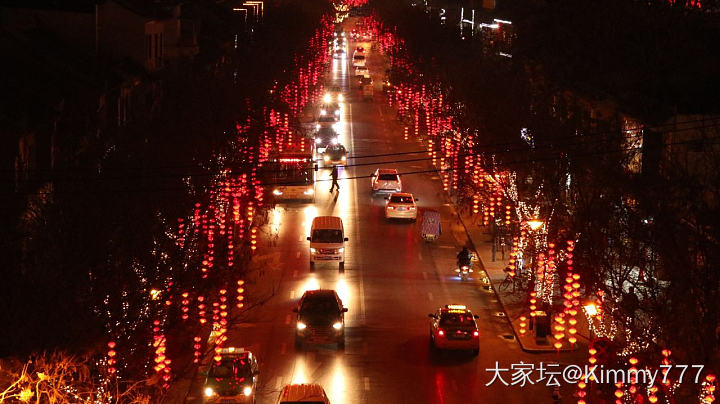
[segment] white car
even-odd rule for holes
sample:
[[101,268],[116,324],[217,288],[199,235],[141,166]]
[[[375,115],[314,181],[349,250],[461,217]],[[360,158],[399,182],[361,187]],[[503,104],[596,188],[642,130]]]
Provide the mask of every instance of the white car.
[[402,182],[396,169],[378,169],[372,174],[371,187],[372,193],[393,193],[402,191]]
[[359,66],[355,68],[355,77],[359,78],[367,76],[369,77],[369,70],[367,67],[363,66]]
[[364,66],[366,65],[366,59],[364,55],[356,54],[353,57],[353,67]]
[[386,196],[385,219],[408,219],[414,222],[417,218],[417,207],[416,202],[418,199],[413,197],[413,195],[409,193],[394,193],[387,197]]

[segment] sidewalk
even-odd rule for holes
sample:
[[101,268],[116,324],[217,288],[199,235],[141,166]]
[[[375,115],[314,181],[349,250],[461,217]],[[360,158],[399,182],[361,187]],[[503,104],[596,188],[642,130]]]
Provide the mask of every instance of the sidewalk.
[[[480,260],[480,269],[479,276],[481,288],[494,291],[512,327],[515,336],[524,352],[558,352],[554,347],[555,339],[550,335],[546,338],[535,338],[534,333],[529,328],[529,323],[525,328],[527,332],[523,335],[520,331],[520,317],[524,316],[529,319],[529,309],[527,303],[527,293],[520,291],[513,293],[511,287],[504,291],[498,288],[505,278],[505,274],[503,270],[509,264],[509,251],[505,250],[505,257],[500,250],[496,252],[495,262],[492,258],[492,235],[487,233],[477,222],[478,216],[474,217],[460,212],[453,204],[453,210],[457,218],[453,226],[453,231],[465,234],[470,240],[474,249]],[[570,347],[566,339],[562,341],[563,345],[561,352],[573,351],[581,349],[587,345],[588,337],[580,334],[587,334],[588,327],[586,319],[582,314],[578,314],[576,327],[579,332],[575,335],[578,340],[574,347]]]

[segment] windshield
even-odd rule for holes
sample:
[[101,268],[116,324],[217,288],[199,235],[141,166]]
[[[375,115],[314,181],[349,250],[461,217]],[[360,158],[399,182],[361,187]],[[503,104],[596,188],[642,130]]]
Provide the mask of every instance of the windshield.
[[299,162],[277,162],[269,167],[273,176],[274,181],[273,182],[278,185],[308,185],[314,183],[314,174],[312,161],[305,162],[301,161]]
[[413,198],[408,196],[393,196],[390,198],[390,202],[397,203],[413,203]]
[[325,152],[328,154],[333,155],[342,155],[346,153],[346,149],[341,145],[334,145],[328,147]]
[[306,298],[303,302],[300,310],[301,312],[332,313],[339,312],[338,304],[336,300],[330,297],[315,297],[311,298]]
[[209,378],[220,379],[226,378],[239,379],[246,379],[251,377],[251,367],[246,357],[241,357],[239,358],[223,358],[219,363],[212,367],[208,373]]
[[324,404],[324,402],[322,401],[309,401],[303,400],[305,401],[282,401],[281,404]]
[[353,58],[353,59],[358,60],[363,60],[366,58],[362,55],[355,55]]
[[314,229],[312,236],[312,241],[320,243],[343,243],[343,235],[341,230],[335,229]]
[[461,326],[465,325],[470,326],[470,325],[474,326],[473,317],[470,313],[444,313],[441,318],[440,325],[445,326]]
[[388,181],[397,181],[398,179],[397,175],[395,174],[380,174],[379,176],[379,180]]

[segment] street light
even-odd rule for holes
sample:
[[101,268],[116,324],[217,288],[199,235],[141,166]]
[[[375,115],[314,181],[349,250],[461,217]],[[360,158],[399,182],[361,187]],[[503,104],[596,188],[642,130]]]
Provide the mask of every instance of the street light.
[[544,225],[544,222],[540,220],[536,219],[530,219],[532,220],[527,220],[526,222],[530,228],[530,229],[534,231],[538,229]]
[[584,310],[588,314],[589,318],[589,322],[588,326],[589,330],[589,338],[591,341],[593,337],[594,321],[595,318],[598,314],[597,305],[593,302],[589,302],[583,306]]

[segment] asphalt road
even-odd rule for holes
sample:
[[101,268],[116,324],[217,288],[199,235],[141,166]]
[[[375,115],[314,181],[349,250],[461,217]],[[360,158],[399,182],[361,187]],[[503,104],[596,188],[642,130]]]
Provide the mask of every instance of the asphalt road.
[[[464,234],[448,230],[454,218],[442,195],[441,181],[435,174],[416,174],[403,176],[404,189],[419,198],[419,209],[435,208],[441,211],[446,231],[436,243],[426,243],[420,237],[420,223],[388,223],[383,218],[384,198],[370,196],[370,178],[340,180],[340,194],[330,194],[329,170],[320,169],[315,204],[282,204],[273,210],[255,261],[263,267],[265,274],[256,285],[248,285],[248,294],[272,296],[262,306],[251,309],[243,322],[231,325],[227,346],[242,346],[256,354],[261,362],[257,403],[274,403],[282,386],[289,383],[312,382],[322,384],[334,404],[357,403],[552,403],[552,390],[543,382],[523,387],[506,386],[499,382],[486,386],[495,374],[486,370],[494,367],[497,360],[504,369],[521,362],[536,364],[555,361],[555,354],[525,354],[514,339],[506,319],[498,315],[502,310],[494,294],[479,287],[475,279],[462,283],[453,271],[456,253],[467,240]],[[342,139],[352,157],[423,149],[420,143],[404,141],[401,128],[386,105],[380,87],[386,66],[377,51],[372,50],[369,67],[376,84],[375,101],[360,101],[356,88],[348,82],[347,69],[340,60],[335,60],[326,84],[342,84],[349,99],[343,107]],[[294,317],[291,311],[304,290],[317,287],[335,289],[349,310],[346,316],[346,346],[344,350],[331,346],[318,346],[297,350],[294,346]],[[479,357],[464,352],[432,354],[429,348],[429,313],[450,302],[464,304],[479,316],[481,347]],[[336,264],[318,264],[312,272],[309,267],[309,247],[306,239],[312,218],[317,215],[336,215],[343,219],[348,237],[345,270],[340,272]],[[401,173],[431,169],[427,162],[395,163],[395,159],[421,157],[417,155],[349,159],[349,164],[365,164],[341,170],[341,178],[367,176],[378,167],[397,168]],[[188,402],[200,402],[202,380],[198,377],[191,389]],[[504,380],[511,382],[511,373],[503,373]],[[355,44],[350,42],[349,56]]]

